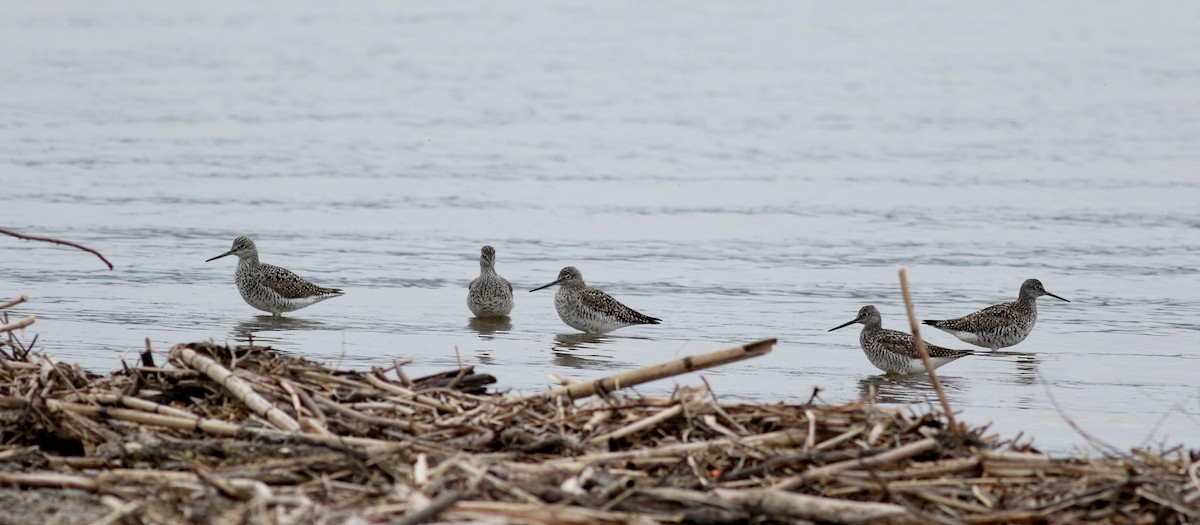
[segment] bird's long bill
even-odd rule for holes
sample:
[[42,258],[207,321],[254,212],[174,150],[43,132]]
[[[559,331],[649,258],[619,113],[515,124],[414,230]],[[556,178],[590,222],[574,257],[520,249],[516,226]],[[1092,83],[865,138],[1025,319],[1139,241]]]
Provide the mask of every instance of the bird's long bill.
[[1046,290],[1046,295],[1050,296],[1063,301],[1068,302],[1072,302],[1064,298],[1051,293],[1047,291]]
[[552,282],[536,288],[529,290],[531,292],[536,291],[550,287],[558,284],[562,281],[560,280],[556,280]]
[[853,320],[838,326],[829,330],[829,332],[831,332],[851,325],[859,321],[857,318]]
[[204,262],[210,262],[217,259],[233,254],[235,250],[231,249],[231,250],[225,253],[209,259]]

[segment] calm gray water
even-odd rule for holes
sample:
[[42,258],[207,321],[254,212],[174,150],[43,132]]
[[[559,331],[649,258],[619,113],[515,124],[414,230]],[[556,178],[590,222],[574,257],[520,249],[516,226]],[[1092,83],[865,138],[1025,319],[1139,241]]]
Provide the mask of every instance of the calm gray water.
[[[952,403],[968,421],[1013,435],[1023,430],[1046,449],[1066,451],[1085,443],[1056,412],[1052,398],[1084,429],[1120,447],[1200,442],[1200,148],[1200,5],[1192,3],[886,2],[873,3],[413,2],[336,6],[326,2],[63,2],[10,2],[0,15],[0,226],[80,241],[105,253],[118,267],[110,272],[87,253],[0,236],[0,296],[31,295],[13,314],[37,313],[38,349],[100,371],[118,368],[149,336],[157,349],[198,339],[236,342],[246,330],[288,352],[357,368],[410,358],[412,375],[454,367],[455,351],[514,391],[544,388],[548,373],[585,378],[768,337],[780,338],[772,355],[705,373],[723,399],[806,401],[815,386],[827,402],[850,401],[878,384],[883,402],[926,404],[932,395],[926,382],[882,379],[858,349],[857,328],[827,333],[867,303],[880,307],[887,327],[906,329],[896,269],[907,267],[921,317],[954,317],[1015,296],[1021,280],[1035,276],[1071,304],[1044,298],[1034,335],[1008,353],[965,358],[940,369]],[[203,261],[226,251],[239,233],[254,237],[264,259],[348,294],[272,321],[244,304],[233,287],[234,260]],[[525,294],[569,264],[579,267],[587,280],[664,323],[583,339],[556,319],[551,290]],[[518,287],[517,307],[508,325],[474,325],[463,301],[484,243],[496,245],[499,271]],[[946,346],[967,346],[931,329],[925,339]],[[651,395],[670,391],[670,381],[638,389]]]

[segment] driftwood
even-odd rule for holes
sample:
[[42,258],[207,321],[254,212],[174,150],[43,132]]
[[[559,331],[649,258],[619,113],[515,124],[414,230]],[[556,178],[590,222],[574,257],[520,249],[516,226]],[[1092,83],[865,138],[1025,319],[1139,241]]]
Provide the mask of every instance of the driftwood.
[[0,332],[8,332],[21,329],[33,324],[36,320],[36,316],[32,315],[20,320],[11,322],[6,324],[0,325]]
[[248,383],[237,377],[227,369],[207,357],[200,355],[193,349],[182,345],[172,349],[171,357],[181,363],[206,375],[219,384],[228,389],[230,393],[243,402],[256,413],[267,418],[275,427],[288,431],[295,431],[300,429],[299,423],[255,392]]
[[735,490],[724,489],[715,491],[716,496],[748,509],[753,513],[769,516],[778,519],[803,519],[834,523],[856,523],[876,520],[897,518],[909,514],[904,506],[895,504],[851,501],[792,493],[775,489]]
[[774,338],[709,353],[669,361],[618,374],[593,381],[576,383],[552,389],[535,395],[537,397],[546,397],[565,396],[570,399],[576,400],[596,395],[605,395],[618,389],[627,388],[648,382],[685,373],[739,361],[769,353],[776,342]]
[[25,302],[29,299],[27,295],[22,295],[17,298],[0,304],[0,310],[6,309],[19,304]]

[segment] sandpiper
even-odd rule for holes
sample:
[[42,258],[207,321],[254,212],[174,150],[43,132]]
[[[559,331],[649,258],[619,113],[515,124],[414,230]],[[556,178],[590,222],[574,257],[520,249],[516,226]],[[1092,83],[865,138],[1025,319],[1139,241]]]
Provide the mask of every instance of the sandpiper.
[[660,324],[661,319],[648,316],[631,309],[601,290],[586,285],[579,270],[569,265],[561,270],[557,280],[529,291],[532,292],[556,285],[561,285],[555,296],[556,310],[562,321],[573,328],[590,333],[605,333],[627,326],[643,324]]
[[[926,370],[914,343],[914,338],[911,334],[883,328],[880,312],[873,305],[867,305],[860,309],[855,319],[829,330],[833,331],[857,323],[862,323],[864,327],[860,335],[860,344],[869,361],[878,368],[888,373],[907,374],[920,373]],[[926,342],[925,345],[932,365],[935,369],[957,359],[974,353],[970,350],[958,350],[939,347]]]
[[513,308],[514,304],[513,290],[510,282],[497,274],[495,270],[495,249],[489,245],[484,245],[481,250],[479,261],[480,267],[480,275],[470,282],[467,298],[467,304],[471,312],[477,317],[491,318],[507,316]]
[[967,343],[995,350],[1015,345],[1024,340],[1031,332],[1036,322],[1037,314],[1036,299],[1040,296],[1047,295],[1066,302],[1070,301],[1045,290],[1041,282],[1036,279],[1028,279],[1022,283],[1017,301],[994,305],[960,318],[943,320],[924,320],[923,323],[947,332]]
[[235,255],[240,259],[235,274],[235,283],[244,300],[251,306],[279,317],[281,313],[297,310],[327,299],[343,295],[343,290],[317,286],[284,268],[259,262],[258,253],[254,242],[246,236],[239,236],[234,241],[231,249],[225,253],[207,260],[208,262],[230,255]]

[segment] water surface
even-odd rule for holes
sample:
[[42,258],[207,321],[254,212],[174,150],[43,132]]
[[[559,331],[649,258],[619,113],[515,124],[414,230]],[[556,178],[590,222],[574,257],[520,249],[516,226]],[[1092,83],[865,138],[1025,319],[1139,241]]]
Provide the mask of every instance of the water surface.
[[[1046,449],[1064,451],[1085,441],[1065,424],[1052,399],[1082,428],[1120,447],[1183,442],[1195,447],[1200,428],[1200,214],[1200,104],[1200,7],[1191,4],[885,3],[400,3],[336,6],[323,2],[251,3],[225,1],[194,4],[54,2],[13,4],[0,15],[0,225],[75,240],[104,252],[118,267],[108,272],[91,254],[0,237],[0,293],[33,297],[13,314],[37,313],[38,349],[100,371],[116,369],[150,338],[158,351],[191,340],[239,341],[246,332],[287,352],[358,368],[411,358],[410,375],[443,370],[461,358],[500,378],[500,387],[528,392],[549,385],[548,374],[585,378],[773,336],[780,340],[772,355],[704,373],[723,399],[804,401],[816,387],[826,402],[844,402],[876,389],[882,402],[927,404],[933,396],[926,382],[880,377],[858,350],[856,328],[827,333],[867,303],[881,308],[887,328],[906,329],[895,270],[907,267],[921,317],[954,317],[1014,297],[1022,280],[1035,276],[1072,303],[1040,300],[1041,319],[1031,338],[1007,352],[966,358],[940,369],[952,403],[965,420],[1012,435],[1023,430]],[[204,263],[243,233],[256,239],[264,260],[348,293],[276,321],[245,306],[232,285],[233,259]],[[665,323],[594,337],[577,335],[555,317],[551,290],[527,292],[574,264],[589,282]],[[509,323],[473,323],[464,294],[484,243],[497,246],[499,271],[518,287],[517,307]],[[932,329],[924,337],[942,346],[967,346]],[[662,395],[671,381],[637,389]]]

